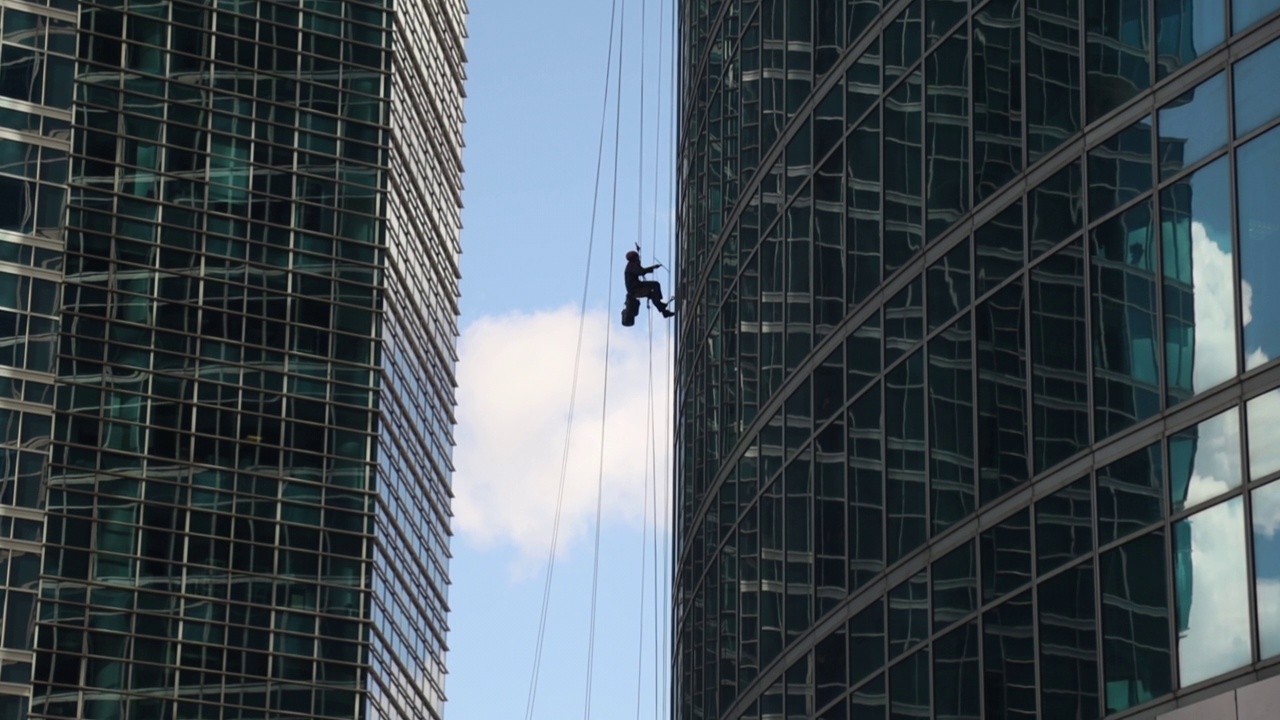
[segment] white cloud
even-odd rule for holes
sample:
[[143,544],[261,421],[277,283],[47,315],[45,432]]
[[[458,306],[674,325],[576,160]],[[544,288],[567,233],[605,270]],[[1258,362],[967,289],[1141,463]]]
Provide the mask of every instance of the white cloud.
[[[480,317],[463,331],[460,343],[454,519],[455,531],[481,547],[513,546],[527,571],[543,561],[550,545],[563,458],[580,316],[574,308]],[[646,458],[652,466],[655,451],[647,447],[650,358],[652,362],[655,435],[660,501],[667,472],[671,408],[666,329],[661,314],[643,307],[634,327],[622,328],[617,312],[590,311],[586,318],[557,552],[561,554],[593,526],[601,463],[601,431],[604,426],[602,522],[640,525],[646,509]],[[610,323],[607,412],[602,418],[606,323]],[[651,354],[646,317],[655,324]],[[656,523],[665,530],[669,513],[660,511]]]

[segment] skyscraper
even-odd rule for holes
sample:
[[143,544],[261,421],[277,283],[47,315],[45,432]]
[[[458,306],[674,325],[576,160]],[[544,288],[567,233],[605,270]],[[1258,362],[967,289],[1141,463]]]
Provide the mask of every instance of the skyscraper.
[[433,718],[442,713],[446,621],[465,4],[447,0],[393,6],[385,0],[129,0],[2,1],[0,5],[0,283],[8,340],[0,344],[0,408],[8,429],[0,478],[3,632],[0,636],[0,716],[7,718]]
[[1280,105],[1271,74],[1280,66],[1280,1],[1266,0],[709,0],[680,3],[679,350],[673,706],[677,718],[904,718],[1272,717],[1280,695],[1280,530],[1280,291],[1270,278],[1280,271]]

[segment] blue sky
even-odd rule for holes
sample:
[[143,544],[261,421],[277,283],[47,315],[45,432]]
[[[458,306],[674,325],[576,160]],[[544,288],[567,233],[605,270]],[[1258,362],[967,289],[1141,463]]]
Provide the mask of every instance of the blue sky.
[[[626,1],[616,210],[611,208],[618,36],[615,44],[592,264],[586,266],[610,30],[610,3],[593,0],[473,2],[468,22],[461,323],[451,603],[447,720],[525,718],[562,462],[566,458],[561,527],[533,718],[585,717],[596,504],[602,513],[590,718],[667,717],[668,499],[671,322],[646,310],[633,328],[620,327],[622,254],[640,240],[644,258],[670,264],[671,0]],[[566,419],[573,382],[584,277],[590,278],[572,435],[566,452]],[[641,15],[644,13],[644,114],[640,115]],[[656,275],[670,296],[670,275],[663,269]],[[654,531],[660,567],[655,589]],[[655,524],[653,505],[664,508]],[[655,695],[655,669],[662,677]]]

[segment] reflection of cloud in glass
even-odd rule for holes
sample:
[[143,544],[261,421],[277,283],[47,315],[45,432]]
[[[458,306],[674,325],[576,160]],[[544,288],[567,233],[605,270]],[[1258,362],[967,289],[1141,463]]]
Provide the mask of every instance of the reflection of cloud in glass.
[[[1234,408],[1204,421],[1195,427],[1194,454],[1194,464],[1191,470],[1184,505],[1188,507],[1216,496],[1238,486],[1241,481],[1239,410]],[[1170,442],[1171,455],[1178,446],[1176,439]],[[1180,468],[1174,467],[1171,472],[1177,473]]]
[[1260,646],[1260,657],[1264,659],[1280,654],[1280,579],[1276,578],[1267,579],[1259,578],[1257,582],[1257,597],[1259,624]]
[[1275,390],[1254,398],[1247,403],[1247,419],[1249,435],[1249,461],[1250,477],[1255,480],[1280,469],[1280,421],[1280,390]]
[[[1248,664],[1251,654],[1248,613],[1246,553],[1242,498],[1238,497],[1179,522],[1189,522],[1191,527],[1191,567],[1195,569],[1191,582],[1191,597],[1178,600],[1191,603],[1188,627],[1179,639],[1180,683],[1185,686]],[[1190,568],[1178,567],[1178,573],[1191,572]]]
[[[1219,242],[1210,236],[1204,224],[1192,220],[1191,227],[1192,251],[1192,280],[1195,291],[1194,300],[1195,356],[1192,381],[1195,392],[1205,390],[1236,375],[1236,330],[1233,270],[1233,258],[1229,241]],[[1249,312],[1250,293],[1243,293],[1246,323],[1251,316]]]
[[1257,586],[1257,601],[1261,653],[1264,658],[1280,653],[1280,537],[1277,533],[1280,528],[1280,483],[1271,483],[1254,490],[1251,495],[1252,501],[1255,578]]

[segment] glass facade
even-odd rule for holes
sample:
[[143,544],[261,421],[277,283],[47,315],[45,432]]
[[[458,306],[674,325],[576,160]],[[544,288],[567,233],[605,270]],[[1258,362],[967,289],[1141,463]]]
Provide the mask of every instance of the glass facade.
[[701,0],[681,3],[678,282],[683,311],[678,352],[674,711],[678,718],[1078,718],[1123,716],[1169,706],[1182,694],[1280,670],[1280,484],[1280,296],[1267,289],[1280,265],[1280,106],[1268,75],[1280,64],[1280,2],[1269,0]]
[[457,303],[464,2],[457,0],[394,7],[388,0],[0,0],[0,390],[0,629],[0,718],[438,718],[443,709],[453,397]]

